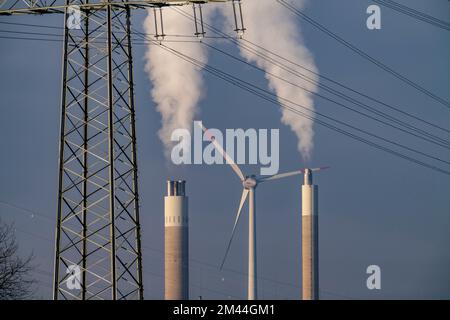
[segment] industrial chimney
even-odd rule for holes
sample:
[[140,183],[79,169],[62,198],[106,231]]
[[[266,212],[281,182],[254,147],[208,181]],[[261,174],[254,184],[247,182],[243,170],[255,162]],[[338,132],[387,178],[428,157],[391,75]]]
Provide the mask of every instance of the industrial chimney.
[[319,285],[318,262],[318,186],[312,184],[312,172],[310,169],[306,169],[304,173],[304,183],[302,187],[302,294],[303,300],[317,300],[319,297]]
[[167,195],[165,198],[165,300],[189,300],[189,281],[188,250],[189,246],[188,225],[188,199],[185,195],[185,181],[167,181]]

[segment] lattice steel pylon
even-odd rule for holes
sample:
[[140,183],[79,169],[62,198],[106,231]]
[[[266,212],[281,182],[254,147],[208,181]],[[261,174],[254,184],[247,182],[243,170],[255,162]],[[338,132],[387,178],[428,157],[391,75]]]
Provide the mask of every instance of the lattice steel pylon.
[[136,1],[72,0],[0,0],[0,15],[61,13],[65,15],[63,58],[59,160],[59,182],[55,253],[54,286],[53,299],[143,299],[142,259],[140,238],[138,176],[136,156],[136,139],[130,16],[132,9],[212,2],[224,2],[227,0],[184,1],[176,0],[161,1],[141,0]]

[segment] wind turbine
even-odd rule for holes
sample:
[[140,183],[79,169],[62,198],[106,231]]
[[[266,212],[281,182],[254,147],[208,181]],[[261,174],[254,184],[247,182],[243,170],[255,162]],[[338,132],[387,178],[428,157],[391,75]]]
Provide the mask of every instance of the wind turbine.
[[256,177],[255,175],[245,176],[239,167],[229,155],[225,151],[221,146],[202,124],[202,129],[205,133],[207,137],[230,166],[239,178],[243,187],[242,195],[229,242],[228,243],[224,257],[221,264],[221,270],[225,262],[230,249],[237,225],[241,215],[242,209],[247,199],[249,200],[249,220],[248,243],[248,300],[257,300],[257,280],[256,247],[256,189],[259,184],[266,182],[304,174],[309,171],[317,171],[328,168],[327,167],[308,169],[302,169],[295,171],[269,176]]

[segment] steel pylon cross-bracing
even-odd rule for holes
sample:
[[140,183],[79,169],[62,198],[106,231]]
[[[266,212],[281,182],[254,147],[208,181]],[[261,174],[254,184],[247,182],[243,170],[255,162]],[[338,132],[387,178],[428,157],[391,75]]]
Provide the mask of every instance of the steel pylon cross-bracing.
[[[55,298],[104,299],[118,299],[141,298],[143,293],[136,152],[135,118],[130,28],[130,9],[126,6],[109,6],[102,10],[83,10],[79,22],[80,29],[73,28],[73,21],[66,19],[64,47],[60,156],[60,164],[54,294]],[[79,291],[73,290],[74,282],[79,280]]]
[[58,199],[55,251],[54,282],[54,299],[143,299],[141,236],[139,212],[138,172],[136,157],[136,139],[130,16],[132,9],[224,1],[149,1],[53,0],[2,0],[0,10],[0,15],[63,13],[65,18],[63,49]]

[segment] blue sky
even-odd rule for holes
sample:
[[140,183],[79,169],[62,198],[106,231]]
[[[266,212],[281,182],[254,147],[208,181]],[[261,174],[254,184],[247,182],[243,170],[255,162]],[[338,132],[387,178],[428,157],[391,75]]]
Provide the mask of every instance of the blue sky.
[[[316,125],[314,150],[311,161],[304,163],[296,148],[296,137],[280,120],[280,110],[205,73],[205,97],[200,104],[201,118],[206,126],[218,128],[280,128],[280,169],[287,172],[305,166],[330,165],[332,169],[316,175],[314,180],[320,185],[320,286],[322,298],[450,298],[450,253],[448,249],[450,220],[449,177],[374,149]],[[38,297],[51,298],[54,229],[56,210],[61,54],[61,43],[0,39],[0,200],[39,212],[32,218],[28,212],[0,204],[0,217],[5,221],[15,223],[22,253],[34,252],[38,266],[35,277],[39,279]],[[163,197],[167,178],[186,179],[190,205],[191,298],[244,298],[246,294],[246,219],[241,220],[224,272],[218,270],[232,226],[241,191],[240,184],[227,166],[200,166],[174,167],[167,163],[157,132],[160,127],[160,118],[150,97],[151,85],[144,70],[144,46],[134,46],[138,145],[143,243],[145,298],[153,299],[163,298]],[[372,1],[347,0],[343,1],[319,0],[308,2],[305,12],[341,36],[408,77],[448,100],[450,76],[450,42],[446,31],[382,7],[382,30],[371,31],[366,28],[366,8]],[[300,179],[293,178],[259,187],[257,192],[259,293],[261,298],[297,299],[300,295]],[[298,25],[321,73],[448,129],[450,111],[381,70],[300,20]],[[327,102],[315,99],[316,110],[345,121],[447,159],[450,155],[448,150],[435,148],[342,110]],[[262,86],[267,85],[264,75],[211,51],[209,63]],[[406,5],[449,22],[450,16],[448,0],[413,0]],[[0,17],[0,21],[31,23],[62,26],[62,16],[39,16],[35,17]],[[370,264],[380,265],[382,272],[382,291],[367,291],[365,269]],[[133,25],[141,31],[145,13],[134,14]],[[30,31],[24,27],[0,25],[1,30]],[[237,48],[220,42],[221,49],[238,54]],[[245,166],[245,172],[258,173],[258,167]]]

